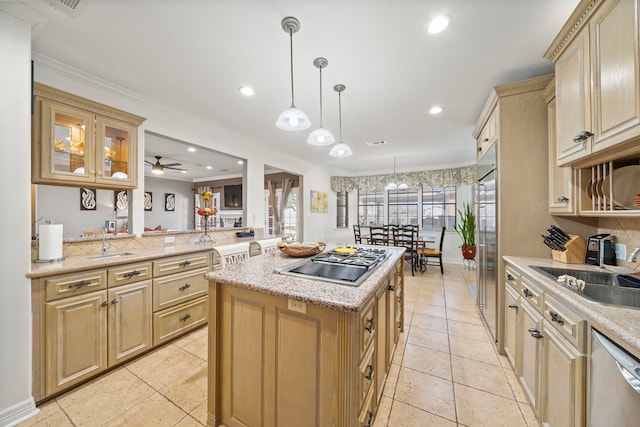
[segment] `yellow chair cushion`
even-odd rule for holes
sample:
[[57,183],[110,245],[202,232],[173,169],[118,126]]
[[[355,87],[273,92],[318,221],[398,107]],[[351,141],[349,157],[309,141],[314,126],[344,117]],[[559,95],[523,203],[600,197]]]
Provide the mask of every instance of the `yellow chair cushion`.
[[440,255],[440,251],[439,249],[425,248],[420,248],[419,247],[418,252],[420,255],[429,256],[438,256]]

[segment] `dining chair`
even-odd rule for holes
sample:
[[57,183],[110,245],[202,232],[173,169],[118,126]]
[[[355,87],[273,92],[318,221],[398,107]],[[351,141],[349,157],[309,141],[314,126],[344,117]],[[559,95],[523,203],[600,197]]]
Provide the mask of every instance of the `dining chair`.
[[360,225],[358,224],[354,224],[353,227],[355,243],[357,244],[361,244],[362,243],[362,239]]
[[388,245],[389,239],[388,230],[383,226],[370,226],[369,229],[370,229],[369,244],[376,245]]
[[394,228],[393,239],[393,245],[399,247],[405,247],[404,260],[410,263],[412,276],[414,276],[415,272],[418,267],[418,261],[417,244],[418,236],[417,229],[413,227],[397,226],[399,227]]
[[[440,239],[439,246],[440,247],[436,248],[418,247],[417,251],[419,258],[419,262],[422,269],[423,266],[425,272],[427,265],[440,265],[441,274],[444,274],[443,267],[442,254],[444,238],[446,227],[442,227]],[[434,258],[438,261],[433,260]]]

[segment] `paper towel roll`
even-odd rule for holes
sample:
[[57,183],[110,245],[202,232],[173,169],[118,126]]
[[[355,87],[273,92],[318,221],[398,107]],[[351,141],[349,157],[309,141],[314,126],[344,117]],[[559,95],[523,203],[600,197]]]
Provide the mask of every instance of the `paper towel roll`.
[[39,246],[38,257],[40,261],[55,260],[63,259],[63,224],[41,224],[39,227]]

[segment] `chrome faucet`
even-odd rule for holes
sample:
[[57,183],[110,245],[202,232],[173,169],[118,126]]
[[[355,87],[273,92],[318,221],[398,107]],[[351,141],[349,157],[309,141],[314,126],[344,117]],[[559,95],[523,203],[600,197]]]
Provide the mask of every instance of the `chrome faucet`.
[[112,247],[112,245],[111,244],[106,242],[106,229],[103,229],[103,233],[102,234],[103,240],[101,249],[102,255],[104,255],[108,252],[106,251]]
[[630,262],[637,262],[638,253],[640,252],[640,247],[636,247],[632,252],[627,261]]

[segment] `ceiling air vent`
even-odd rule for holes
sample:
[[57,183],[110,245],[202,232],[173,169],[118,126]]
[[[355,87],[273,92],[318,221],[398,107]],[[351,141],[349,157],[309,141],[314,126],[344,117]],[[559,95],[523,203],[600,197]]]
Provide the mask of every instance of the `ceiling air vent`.
[[376,146],[378,146],[387,144],[389,143],[385,140],[378,140],[380,141],[375,141],[367,142],[366,145],[371,147]]
[[72,17],[77,17],[82,10],[86,5],[89,0],[45,0],[49,5],[58,11]]

